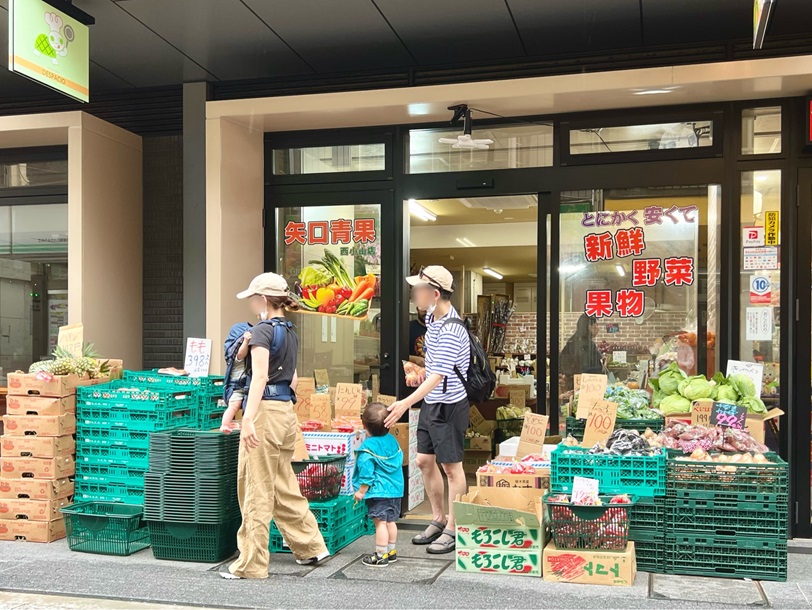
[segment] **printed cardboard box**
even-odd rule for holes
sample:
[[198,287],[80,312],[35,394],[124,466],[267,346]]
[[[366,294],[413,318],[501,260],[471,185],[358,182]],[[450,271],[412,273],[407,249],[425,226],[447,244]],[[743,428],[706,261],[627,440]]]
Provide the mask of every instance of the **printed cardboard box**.
[[28,458],[16,457],[0,459],[0,478],[12,479],[23,478],[46,479],[59,479],[75,475],[75,464],[72,456],[61,456],[54,458]]
[[62,415],[66,413],[76,413],[76,395],[62,398],[58,398],[35,396],[7,396],[7,414],[12,415]]
[[53,500],[72,497],[75,489],[74,482],[67,478],[54,480],[34,479],[0,479],[0,499],[14,499]]
[[45,521],[49,522],[62,517],[60,509],[71,504],[70,500],[66,498],[55,500],[4,499],[0,499],[0,519],[25,519],[35,521]]
[[419,471],[416,474],[410,475],[407,484],[408,502],[407,504],[408,510],[412,510],[425,501],[425,488],[422,476]]
[[760,443],[764,444],[765,440],[765,426],[767,421],[784,415],[783,409],[775,408],[764,414],[755,414],[749,413],[746,419],[745,426],[753,438]]
[[398,423],[390,428],[390,432],[398,442],[403,453],[403,465],[408,465],[410,457],[409,423]]
[[546,581],[617,586],[632,586],[636,576],[636,560],[634,542],[629,542],[625,551],[557,549],[552,540],[543,551],[543,576]]
[[46,543],[61,539],[66,537],[66,533],[64,519],[60,518],[49,522],[25,520],[0,520],[0,541],[7,541],[24,540],[30,542],[37,542]]
[[76,416],[69,413],[64,415],[54,416],[8,415],[3,416],[5,434],[11,436],[34,436],[57,437],[76,433]]
[[492,450],[493,440],[492,436],[469,437],[465,437],[464,446],[465,451],[486,451],[490,453]]
[[465,451],[463,457],[462,463],[464,472],[473,474],[477,472],[478,468],[486,464],[487,462],[492,456],[490,451]]
[[472,488],[467,495],[458,496],[454,504],[457,539],[457,548],[536,552],[540,555],[546,543],[546,528],[541,498],[544,490],[526,489]]
[[498,488],[520,488],[544,490],[550,490],[550,473],[549,469],[538,469],[535,474],[509,474],[487,473],[477,473],[477,485],[481,488],[495,487]]
[[309,455],[325,455],[332,454],[348,456],[348,464],[355,461],[355,451],[359,448],[366,436],[365,430],[351,433],[331,432],[304,432],[303,435]]
[[537,551],[530,552],[510,550],[500,550],[481,548],[458,548],[456,552],[456,571],[461,572],[473,572],[503,574],[538,577],[542,576],[541,553]]
[[16,436],[3,435],[0,439],[0,457],[24,457],[49,458],[74,454],[76,445],[72,434],[58,437]]
[[[76,387],[93,385],[93,381],[88,378],[81,378],[76,375],[55,376],[17,372],[9,373],[7,378],[9,395],[20,395],[52,397],[60,398],[75,395]],[[110,380],[105,378],[105,382]]]

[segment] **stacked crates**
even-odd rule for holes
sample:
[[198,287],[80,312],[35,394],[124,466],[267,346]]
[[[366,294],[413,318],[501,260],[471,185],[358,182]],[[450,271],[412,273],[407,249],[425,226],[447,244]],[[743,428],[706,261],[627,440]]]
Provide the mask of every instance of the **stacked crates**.
[[[664,428],[664,419],[660,418],[658,419],[617,419],[615,425],[615,430],[620,429],[635,430],[642,434],[649,429],[658,434]],[[579,419],[570,416],[566,418],[566,435],[570,435],[578,441],[582,441],[586,426],[586,419]]]
[[128,504],[142,504],[144,497],[144,475],[148,468],[149,437],[151,433],[187,427],[197,428],[199,418],[199,403],[196,393],[169,387],[160,388],[139,386],[130,381],[117,381],[104,385],[79,389],[77,393],[77,460],[76,491],[77,501],[122,502]]
[[671,574],[692,575],[783,581],[787,578],[788,491],[788,465],[776,453],[765,454],[770,463],[733,463],[705,462],[677,459],[679,454],[675,452],[668,459],[668,485],[666,503],[666,572]]
[[658,497],[646,498],[640,497],[637,502],[630,510],[630,524],[629,539],[635,542],[635,547],[638,570],[654,573],[665,573],[665,558],[667,522],[666,521],[666,499],[663,495]]
[[159,559],[213,563],[223,561],[236,552],[236,534],[241,522],[237,493],[237,467],[239,448],[239,434],[224,435],[219,432],[186,429],[167,433],[156,433],[151,436],[149,470],[145,476],[144,517],[148,523],[154,556]]

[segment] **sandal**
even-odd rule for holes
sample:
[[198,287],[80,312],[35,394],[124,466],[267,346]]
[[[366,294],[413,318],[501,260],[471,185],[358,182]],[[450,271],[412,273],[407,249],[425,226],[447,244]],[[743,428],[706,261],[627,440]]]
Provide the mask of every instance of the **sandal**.
[[[411,542],[415,545],[429,545],[431,544],[441,537],[446,527],[446,523],[444,523],[432,520],[430,524],[425,531],[412,538]],[[430,532],[433,527],[437,532]]]
[[456,548],[456,535],[454,531],[449,529],[444,529],[441,536],[426,549],[429,554],[444,554],[454,552]]

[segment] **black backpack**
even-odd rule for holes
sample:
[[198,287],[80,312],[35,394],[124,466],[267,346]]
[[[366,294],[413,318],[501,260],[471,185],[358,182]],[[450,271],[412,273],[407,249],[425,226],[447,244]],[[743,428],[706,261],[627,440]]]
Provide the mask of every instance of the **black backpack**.
[[[495,374],[491,369],[487,353],[477,337],[460,318],[450,318],[445,321],[441,328],[448,324],[458,324],[463,326],[468,333],[470,346],[470,357],[466,379],[456,365],[453,369],[465,388],[468,399],[472,403],[484,402],[490,398],[496,386],[497,380]],[[447,380],[444,380],[444,393],[447,385]]]

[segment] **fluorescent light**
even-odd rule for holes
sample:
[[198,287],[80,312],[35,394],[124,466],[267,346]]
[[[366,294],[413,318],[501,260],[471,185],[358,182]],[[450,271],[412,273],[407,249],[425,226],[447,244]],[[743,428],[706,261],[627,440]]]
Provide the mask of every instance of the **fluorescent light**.
[[768,176],[765,174],[759,174],[761,175],[757,175],[756,180],[759,182],[764,182],[768,180]]
[[483,270],[484,273],[498,280],[502,280],[504,276],[498,272],[488,267],[484,267]]
[[408,199],[410,213],[414,216],[424,221],[430,222],[436,221],[436,215],[431,212],[427,209],[421,205],[414,199]]
[[618,264],[616,267],[617,272],[621,277],[625,277],[626,273],[625,269],[622,265]]
[[465,247],[476,247],[476,246],[472,241],[467,238],[463,237],[464,238],[456,238],[456,241],[460,244]]
[[636,95],[654,95],[667,94],[673,91],[669,89],[651,89],[647,90],[637,91],[633,93]]

